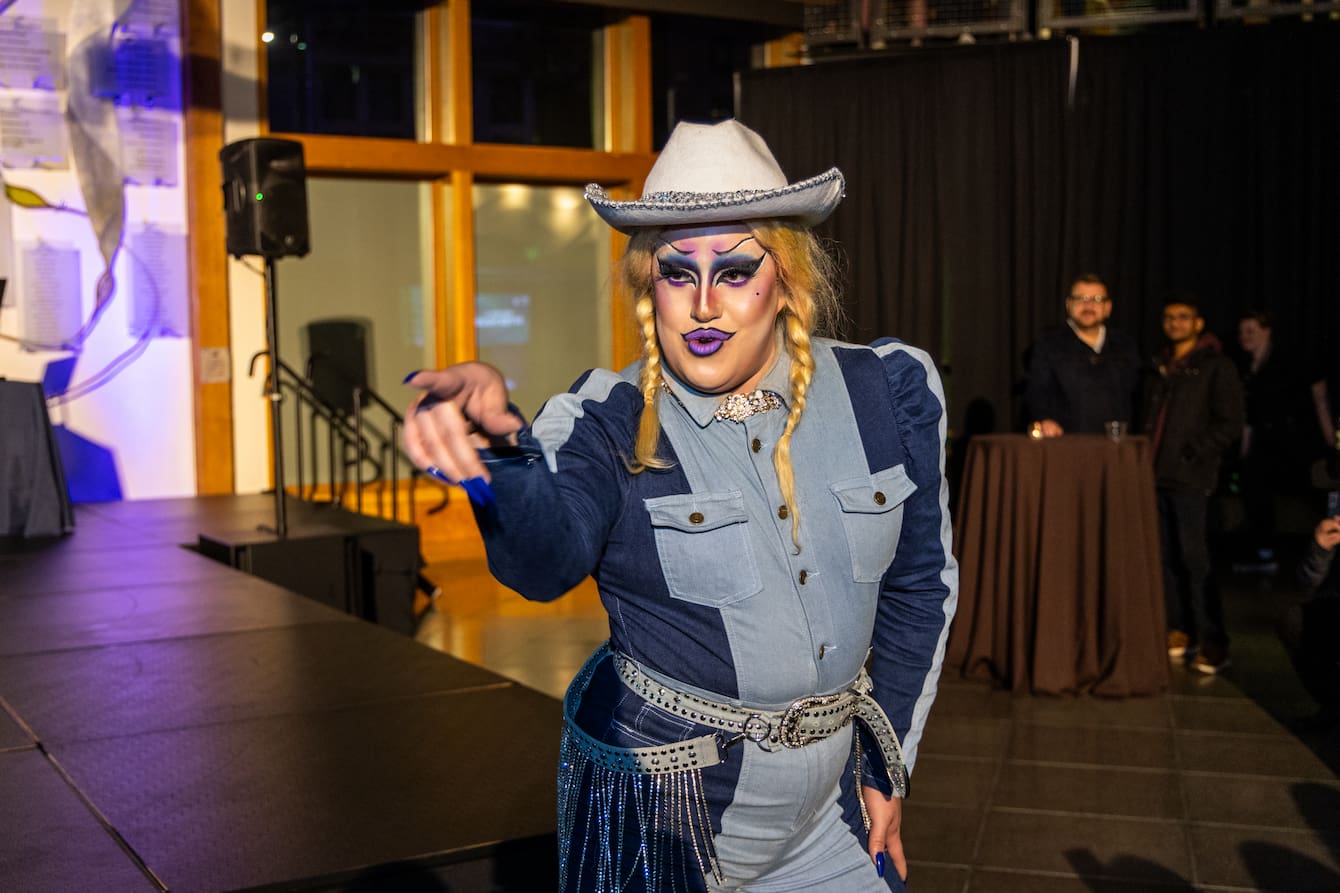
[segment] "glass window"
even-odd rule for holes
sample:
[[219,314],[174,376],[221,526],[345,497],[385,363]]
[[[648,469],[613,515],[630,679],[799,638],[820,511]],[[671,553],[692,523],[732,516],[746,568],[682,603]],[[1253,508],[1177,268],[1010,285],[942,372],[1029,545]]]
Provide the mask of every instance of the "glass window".
[[603,146],[603,11],[560,3],[516,0],[499,0],[472,6],[471,32],[473,131],[474,142],[595,148]]
[[711,122],[731,118],[735,112],[734,73],[750,69],[753,47],[779,35],[779,29],[765,25],[718,19],[687,16],[656,16],[651,22],[652,64],[653,127],[654,149],[660,151],[675,123],[681,120]]
[[530,186],[518,184],[476,185],[474,193],[476,240],[476,334],[480,358],[505,372],[514,402],[530,418],[551,395],[564,391],[587,369],[611,365],[610,230],[587,206],[580,188]]
[[263,40],[266,46],[268,77],[268,112],[272,131],[415,139],[419,132],[419,4],[410,0],[269,0]]
[[[281,361],[312,380],[325,400],[338,408],[352,410],[350,383],[363,383],[399,412],[412,396],[400,383],[410,371],[437,366],[434,354],[434,317],[430,185],[356,179],[309,178],[307,185],[312,253],[302,259],[281,259],[276,268]],[[292,401],[284,401],[286,479],[291,486],[297,483],[296,432],[292,430]],[[304,480],[311,483],[313,459],[311,431],[305,430]],[[326,480],[324,441],[315,454],[316,480]],[[370,406],[366,411],[369,423],[384,428],[386,416]]]

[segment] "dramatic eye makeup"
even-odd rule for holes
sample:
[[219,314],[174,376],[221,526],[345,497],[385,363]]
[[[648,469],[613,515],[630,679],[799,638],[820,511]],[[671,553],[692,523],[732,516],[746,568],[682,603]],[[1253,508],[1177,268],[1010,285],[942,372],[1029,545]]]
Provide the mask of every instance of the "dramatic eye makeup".
[[[720,251],[712,250],[713,257],[708,270],[709,277],[713,286],[723,285],[739,287],[748,284],[754,277],[768,255],[766,249],[762,254],[754,255],[740,249],[745,243],[755,241],[750,235],[730,248]],[[700,283],[700,271],[691,254],[686,253],[669,242],[664,242],[667,252],[656,257],[657,269],[657,278],[673,285],[698,287]]]

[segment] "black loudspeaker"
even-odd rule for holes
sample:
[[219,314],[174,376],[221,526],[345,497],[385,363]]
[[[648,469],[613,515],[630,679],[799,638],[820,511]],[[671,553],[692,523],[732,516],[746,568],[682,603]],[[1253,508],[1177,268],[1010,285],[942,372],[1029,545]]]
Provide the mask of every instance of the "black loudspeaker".
[[228,253],[234,256],[259,255],[264,257],[303,256],[310,251],[305,169],[301,142],[267,138],[257,138],[238,141],[227,145],[220,152],[226,221],[226,244]]
[[308,354],[307,373],[313,389],[319,398],[337,412],[348,414],[354,410],[353,388],[361,388],[361,405],[367,405],[368,377],[368,326],[365,321],[356,319],[331,319],[315,321],[306,326]]

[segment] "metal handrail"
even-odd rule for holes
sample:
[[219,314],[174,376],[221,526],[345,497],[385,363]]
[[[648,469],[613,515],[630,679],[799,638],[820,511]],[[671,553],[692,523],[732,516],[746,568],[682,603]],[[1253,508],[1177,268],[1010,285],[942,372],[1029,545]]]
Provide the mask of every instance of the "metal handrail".
[[[418,482],[421,477],[441,489],[441,501],[426,511],[435,515],[447,506],[449,489],[416,468],[398,446],[404,423],[404,417],[376,392],[356,387],[352,389],[354,412],[345,414],[329,404],[316,390],[309,376],[302,375],[281,359],[277,364],[278,375],[266,375],[265,396],[282,400],[285,391],[295,396],[294,425],[296,430],[297,476],[297,496],[306,501],[315,501],[319,464],[317,453],[320,427],[325,428],[331,504],[342,504],[347,493],[349,465],[353,465],[355,510],[363,514],[365,486],[384,480],[388,464],[392,489],[390,520],[399,522],[399,491],[401,461],[408,469],[408,523],[414,523]],[[307,491],[304,450],[304,412],[308,424],[310,441],[311,491]],[[386,415],[383,428],[373,425],[362,408],[365,400]],[[378,487],[376,516],[385,518],[384,487]],[[247,376],[255,377],[257,360],[269,354],[261,350],[250,359]],[[276,486],[283,487],[285,482],[276,482]]]

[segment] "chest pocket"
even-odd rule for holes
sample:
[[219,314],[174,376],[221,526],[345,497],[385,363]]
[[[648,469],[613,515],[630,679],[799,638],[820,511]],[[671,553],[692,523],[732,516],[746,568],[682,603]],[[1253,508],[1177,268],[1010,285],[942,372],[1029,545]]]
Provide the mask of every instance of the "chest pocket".
[[742,600],[761,590],[760,575],[749,537],[748,518],[743,506],[743,495],[738,491],[674,495],[643,500],[654,532],[661,569],[671,596],[692,603],[718,608]]
[[852,561],[854,582],[879,582],[893,560],[901,532],[902,504],[918,488],[907,474],[902,464],[870,475],[836,482],[829,486],[838,503]]

